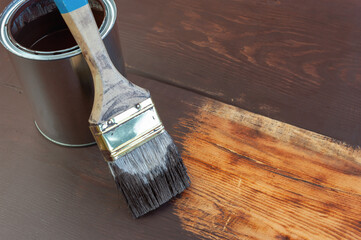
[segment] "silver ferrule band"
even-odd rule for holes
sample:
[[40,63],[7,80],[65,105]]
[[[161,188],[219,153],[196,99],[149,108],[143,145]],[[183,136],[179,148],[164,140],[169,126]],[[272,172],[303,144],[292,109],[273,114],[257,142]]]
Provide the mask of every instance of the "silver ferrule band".
[[158,115],[151,99],[150,98],[138,104],[134,107],[116,116],[104,123],[97,125],[91,127],[92,132],[98,144],[99,148],[103,151],[105,159],[108,161],[113,161],[139,146],[159,135],[164,131],[164,127]]

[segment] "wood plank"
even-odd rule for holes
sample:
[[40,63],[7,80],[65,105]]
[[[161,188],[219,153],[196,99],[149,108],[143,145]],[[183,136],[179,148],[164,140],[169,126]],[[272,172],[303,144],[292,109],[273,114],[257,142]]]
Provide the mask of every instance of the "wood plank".
[[[151,2],[142,0],[116,0],[118,11],[117,27],[123,46],[123,51],[128,69],[138,74],[186,88],[229,104],[341,140],[353,145],[361,145],[361,111],[360,82],[361,70],[360,59],[361,49],[358,43],[361,39],[360,18],[361,3],[355,0],[307,1],[267,1],[263,0],[249,1],[230,0],[225,3],[219,0],[199,1],[159,0]],[[1,62],[9,66],[7,73],[10,77],[14,73],[9,62]],[[5,0],[0,3],[1,10],[12,0]],[[6,53],[1,47],[0,54],[2,60]]]
[[[106,164],[100,152],[96,146],[84,148],[69,148],[56,145],[45,139],[36,129],[32,120],[29,105],[22,91],[0,84],[0,110],[1,114],[0,129],[0,239],[60,239],[155,239],[198,239],[194,235],[185,231],[182,227],[179,219],[174,213],[172,201],[155,211],[138,220],[133,218],[122,197],[116,190],[114,182]],[[0,81],[4,75],[0,75]]]
[[340,238],[358,239],[361,231],[359,219],[361,211],[360,150],[354,149],[323,136],[263,117],[193,93],[131,74],[129,78],[143,87],[150,89],[160,115],[169,131],[179,145],[192,179],[192,187],[179,198],[139,220],[133,220],[123,200],[115,191],[113,181],[96,147],[84,148],[64,148],[50,143],[39,134],[31,122],[30,112],[22,94],[7,87],[1,87],[0,111],[5,115],[0,124],[3,133],[0,139],[0,154],[2,158],[0,165],[0,230],[0,239],[47,239],[51,237],[57,239],[119,239],[192,239],[196,238],[225,239],[334,239]]
[[[300,111],[298,120],[329,133],[339,133],[349,142],[358,141],[356,121],[358,117],[358,81],[349,82],[353,74],[358,75],[358,65],[343,64],[352,62],[351,53],[358,47],[351,44],[358,31],[348,35],[351,26],[358,17],[358,1],[337,2],[332,0],[324,11],[313,15],[302,15],[308,10],[316,11],[327,4],[323,1],[312,4],[309,0],[303,3],[289,2],[254,2],[266,10],[262,16],[250,1],[230,1],[226,7],[212,0],[208,2],[211,14],[206,13],[203,2],[158,1],[152,4],[137,0],[120,8],[121,19],[135,14],[138,26],[122,21],[120,29],[126,27],[130,31],[121,33],[126,45],[124,50],[136,54],[135,49],[139,49],[140,54],[131,56],[133,62],[147,63],[146,75],[151,66],[163,70],[156,81],[130,74],[130,79],[151,90],[158,110],[167,128],[180,147],[192,179],[192,187],[179,198],[139,220],[132,219],[121,196],[116,192],[109,172],[96,147],[74,149],[61,147],[50,143],[39,134],[32,123],[31,114],[13,71],[7,61],[6,52],[1,49],[0,82],[0,109],[2,116],[0,123],[0,239],[193,239],[197,238],[228,239],[360,239],[361,226],[359,218],[361,212],[360,149],[354,148],[330,138],[245,111],[227,104],[158,82],[172,80],[172,84],[190,83],[190,75],[196,80],[203,76],[206,81],[192,90],[225,101],[222,96],[217,96],[203,87],[221,89],[214,79],[236,79],[232,86],[225,81],[227,87],[244,87],[248,91],[246,80],[239,81],[243,85],[237,85],[240,66],[251,66],[219,61],[228,58],[220,56],[209,47],[188,47],[188,42],[181,38],[175,42],[174,34],[187,39],[197,35],[197,28],[187,36],[185,29],[165,27],[166,31],[153,30],[144,32],[144,27],[154,26],[156,21],[172,24],[180,23],[186,12],[200,14],[200,21],[217,22],[229,15],[236,16],[240,6],[245,6],[240,15],[255,14],[257,22],[248,33],[264,31],[264,44],[272,39],[261,26],[271,23],[262,21],[274,15],[276,21],[281,9],[287,18],[283,23],[295,24],[295,31],[303,38],[298,24],[315,21],[318,38],[323,39],[319,45],[328,49],[330,40],[342,56],[338,58],[328,51],[333,72],[346,75],[341,84],[334,76],[329,76],[331,80],[321,77],[322,83],[319,87],[303,89],[300,82],[286,82],[294,78],[281,78],[291,92],[283,93],[270,83],[255,95],[255,100],[262,98],[269,107],[263,114],[273,117],[274,101],[269,96],[269,89],[276,91],[271,97],[277,96],[282,101],[281,116],[285,109],[291,113]],[[263,86],[261,80],[270,73],[268,80],[278,80],[266,66],[265,57],[273,46],[263,47],[256,44],[261,50],[254,55],[259,76],[246,71],[246,77],[253,76],[252,86]],[[329,40],[321,35],[328,32],[333,33],[343,32],[345,39]],[[285,49],[284,55],[292,51],[282,42],[274,48]],[[126,38],[133,34],[144,36],[135,41]],[[328,17],[338,16],[342,20],[329,19],[330,25],[324,25]],[[327,60],[318,71],[324,77]],[[282,34],[289,35],[277,28],[276,41]],[[253,104],[253,100],[246,95],[244,103]],[[154,36],[167,37],[173,41],[162,41]],[[245,23],[240,26],[247,27],[250,20],[244,19]],[[185,15],[193,28],[192,18]],[[313,116],[323,106],[328,106],[322,111]],[[211,25],[207,32],[216,32]],[[147,49],[143,49],[145,42],[150,42]],[[229,29],[237,29],[238,22]],[[287,15],[287,6],[293,10]],[[256,38],[250,36],[247,44]],[[294,64],[290,58],[285,64]],[[174,69],[174,78],[168,77]],[[351,22],[344,21],[342,17],[347,17]],[[222,34],[215,35],[217,42]],[[299,12],[294,11],[294,6],[299,7]],[[121,15],[126,10],[131,15]],[[172,46],[180,46],[176,52]],[[228,72],[234,68],[234,76]],[[331,27],[324,30],[320,25]],[[156,51],[161,54],[152,57]],[[194,53],[186,53],[190,48]],[[146,11],[140,16],[139,11]]]
[[[332,143],[331,139],[255,116],[247,113],[208,101],[194,120],[186,119],[186,125],[193,129],[184,139],[186,163],[193,178],[192,189],[175,204],[179,207],[179,215],[183,221],[185,228],[206,237],[214,237],[218,239],[274,239],[355,239],[360,236],[359,213],[361,187],[360,180],[360,167],[361,152],[350,149],[341,144]],[[196,121],[199,125],[194,127]],[[210,227],[207,223],[212,223]]]
[[307,129],[356,145],[361,145],[361,110],[361,87],[360,83],[361,69],[361,48],[359,43],[361,38],[360,16],[361,2],[356,0],[286,1],[261,0],[251,1],[230,0],[226,2],[218,0],[160,0],[151,2],[143,0],[116,0],[119,10],[117,23],[128,68],[134,72],[192,90],[244,109]]
[[146,79],[135,79],[143,86],[152,90],[158,95],[160,89],[163,97],[156,101],[162,112],[163,104],[170,101],[178,102],[177,109],[185,109],[184,114],[171,129],[176,128],[175,136],[183,148],[182,152],[192,180],[192,186],[175,204],[184,228],[202,237],[212,239],[361,239],[361,226],[359,216],[361,212],[361,150],[354,148],[330,138],[249,112],[214,100],[169,87],[162,86]]

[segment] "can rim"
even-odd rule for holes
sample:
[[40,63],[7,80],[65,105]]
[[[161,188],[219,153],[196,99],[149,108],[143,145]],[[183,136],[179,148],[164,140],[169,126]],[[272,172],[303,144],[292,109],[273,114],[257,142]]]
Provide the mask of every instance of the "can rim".
[[[14,44],[13,40],[12,42],[8,33],[8,25],[11,18],[17,9],[23,5],[27,0],[15,0],[8,5],[0,16],[0,41],[5,48],[12,53],[18,56],[29,59],[34,60],[59,60],[72,57],[77,55],[81,53],[79,46],[73,46],[73,47],[56,51],[37,51],[28,49],[22,46],[20,48],[19,44]],[[114,0],[101,0],[105,8],[105,15],[103,23],[99,29],[102,40],[106,37],[112,29],[116,21],[117,13],[116,6]]]

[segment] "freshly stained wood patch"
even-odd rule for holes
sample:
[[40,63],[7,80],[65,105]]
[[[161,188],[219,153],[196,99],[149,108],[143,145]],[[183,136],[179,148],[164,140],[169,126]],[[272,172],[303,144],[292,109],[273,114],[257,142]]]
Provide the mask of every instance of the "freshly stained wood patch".
[[177,213],[181,220],[185,229],[206,238],[221,239],[341,239],[358,238],[361,234],[361,150],[352,148],[333,139],[227,105],[209,99],[199,98],[200,102],[191,106],[199,110],[181,121],[182,128],[188,128],[188,133],[182,136],[183,156],[191,176],[193,186],[176,201]]

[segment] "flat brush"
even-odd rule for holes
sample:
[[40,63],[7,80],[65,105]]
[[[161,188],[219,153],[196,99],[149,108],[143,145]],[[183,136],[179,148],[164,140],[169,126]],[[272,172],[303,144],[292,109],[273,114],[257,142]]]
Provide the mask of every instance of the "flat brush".
[[90,129],[110,169],[118,188],[124,195],[128,205],[136,218],[150,211],[155,209],[186,189],[190,183],[185,167],[176,147],[170,136],[165,130],[159,118],[148,91],[131,83],[120,74],[111,61],[99,34],[98,29],[89,6],[87,0],[54,0],[61,14],[81,49],[91,71],[94,83],[95,96],[91,115],[89,119]]

